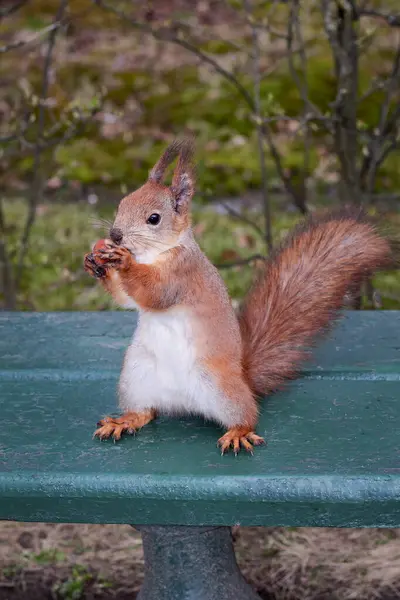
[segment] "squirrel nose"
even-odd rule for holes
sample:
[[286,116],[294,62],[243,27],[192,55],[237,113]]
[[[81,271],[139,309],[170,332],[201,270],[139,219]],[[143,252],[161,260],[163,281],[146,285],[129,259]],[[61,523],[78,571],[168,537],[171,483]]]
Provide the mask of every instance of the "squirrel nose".
[[123,234],[121,230],[117,228],[112,228],[110,231],[110,237],[112,241],[116,244],[120,244],[123,238]]

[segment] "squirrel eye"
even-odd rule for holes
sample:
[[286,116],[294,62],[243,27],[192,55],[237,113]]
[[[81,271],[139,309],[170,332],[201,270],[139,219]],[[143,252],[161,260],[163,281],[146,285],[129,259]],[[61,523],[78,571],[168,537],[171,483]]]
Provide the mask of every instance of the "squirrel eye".
[[155,213],[151,215],[150,216],[147,220],[147,223],[152,225],[156,225],[160,222],[161,218],[161,217],[159,214]]

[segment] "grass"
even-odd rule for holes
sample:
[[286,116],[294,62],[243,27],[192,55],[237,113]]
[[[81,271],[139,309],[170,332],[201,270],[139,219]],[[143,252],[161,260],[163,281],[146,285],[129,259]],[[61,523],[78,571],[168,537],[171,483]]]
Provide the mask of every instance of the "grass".
[[[54,202],[39,205],[37,218],[33,229],[22,282],[22,287],[19,299],[19,308],[23,310],[53,311],[68,310],[107,310],[117,308],[98,284],[85,273],[82,266],[84,254],[89,251],[96,240],[107,234],[102,219],[112,220],[114,210],[112,206],[90,206],[87,202],[67,203]],[[264,252],[264,243],[260,235],[249,225],[206,207],[198,207],[194,212],[194,230],[200,245],[212,262],[221,264]],[[22,199],[5,201],[6,221],[8,225],[7,236],[8,248],[14,260],[17,253],[17,245],[26,212],[26,206]],[[254,269],[251,265],[220,270],[232,298],[241,299],[252,282]],[[397,271],[378,275],[374,281],[383,298],[383,308],[400,308],[400,275]],[[276,242],[289,232],[299,218],[295,213],[274,208],[274,238]],[[387,221],[400,223],[400,215],[392,214],[387,217]],[[252,220],[262,224],[262,217],[252,213]]]

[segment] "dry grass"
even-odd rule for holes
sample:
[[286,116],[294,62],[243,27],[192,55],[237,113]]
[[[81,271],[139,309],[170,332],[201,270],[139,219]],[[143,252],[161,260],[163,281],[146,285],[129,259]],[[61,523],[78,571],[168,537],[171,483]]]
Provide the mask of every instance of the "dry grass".
[[[236,533],[236,548],[239,563],[246,577],[264,598],[274,598],[278,600],[347,600],[358,599],[367,600],[396,598],[400,593],[400,533],[396,530],[283,529],[244,528]],[[130,526],[122,526],[30,524],[3,522],[0,527],[0,600],[15,600],[28,597],[32,600],[43,598],[115,598],[119,600],[135,597],[143,578],[143,559],[140,537]]]
[[243,571],[258,589],[271,593],[278,600],[317,600],[328,599],[333,600],[368,599],[398,597],[400,590],[400,533],[396,530],[342,530],[323,528],[285,530],[279,528],[268,531],[261,529],[248,529],[242,531],[237,547],[238,558]]

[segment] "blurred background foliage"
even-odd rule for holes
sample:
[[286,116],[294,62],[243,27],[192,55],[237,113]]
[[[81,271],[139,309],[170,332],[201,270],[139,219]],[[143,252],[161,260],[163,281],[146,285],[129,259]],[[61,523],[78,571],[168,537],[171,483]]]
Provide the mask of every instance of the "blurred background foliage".
[[[104,236],[120,197],[143,183],[151,166],[173,137],[190,130],[197,138],[198,190],[194,205],[194,224],[198,242],[219,267],[233,297],[240,299],[250,283],[258,255],[263,255],[284,236],[303,214],[345,202],[363,204],[397,230],[399,222],[400,22],[398,0],[374,0],[370,2],[324,1],[168,0],[149,2],[70,0],[2,1],[0,11],[1,78],[0,177],[2,198],[0,208],[0,301],[4,307],[28,310],[111,309],[112,303],[82,269],[82,258],[97,238]],[[362,307],[398,308],[400,304],[400,275],[394,271],[377,276],[366,292]]]

